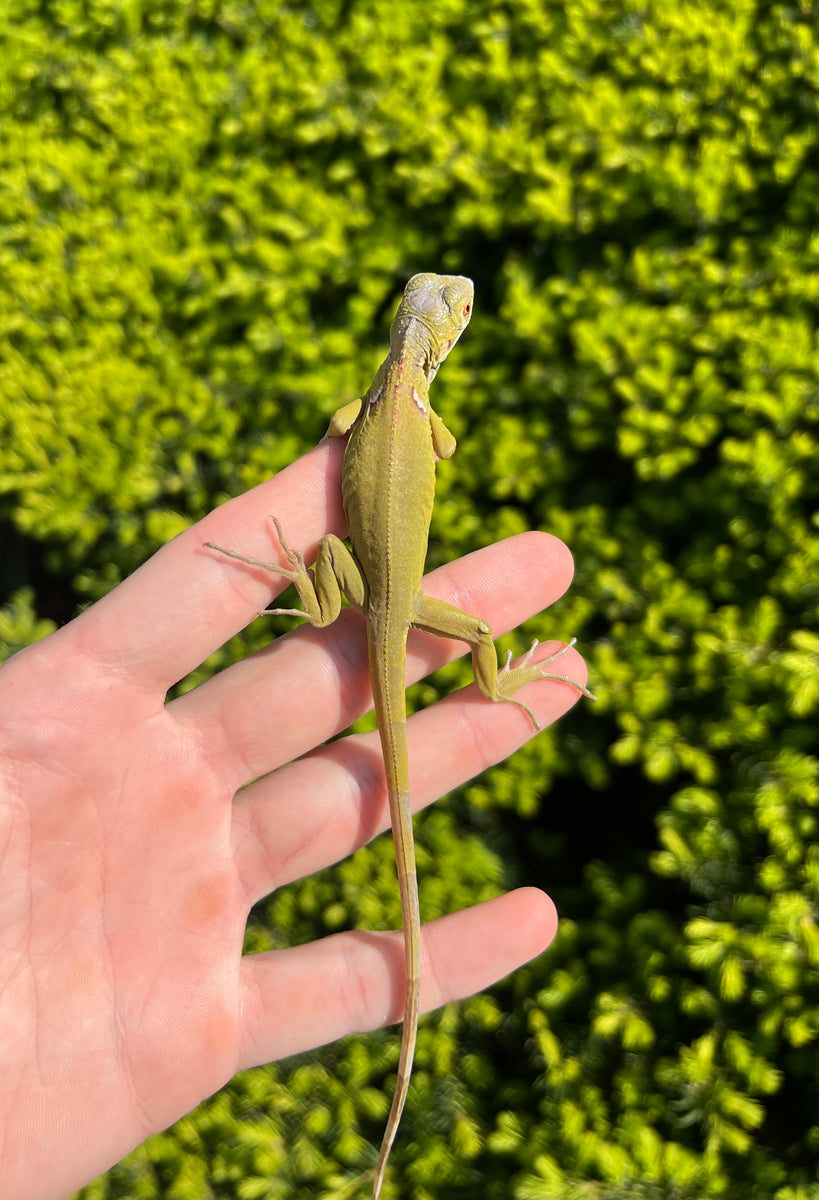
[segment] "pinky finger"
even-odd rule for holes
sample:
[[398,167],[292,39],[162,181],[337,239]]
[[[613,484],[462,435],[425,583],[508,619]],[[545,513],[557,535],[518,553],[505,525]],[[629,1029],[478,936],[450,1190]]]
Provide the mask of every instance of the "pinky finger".
[[[352,931],[286,950],[246,956],[242,964],[242,1023],[238,1069],[259,1065],[357,1033],[372,1030],[400,1019],[403,1000],[403,954],[401,934]],[[550,898],[536,888],[524,888],[424,925],[421,1008],[425,1012],[485,988],[545,950],[557,932],[557,913]]]

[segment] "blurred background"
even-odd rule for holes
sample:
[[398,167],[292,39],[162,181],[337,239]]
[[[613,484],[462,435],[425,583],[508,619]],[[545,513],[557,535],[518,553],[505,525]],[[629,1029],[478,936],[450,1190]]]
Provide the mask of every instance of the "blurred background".
[[[461,443],[452,465],[441,466],[428,565],[433,566],[520,530],[543,527],[569,542],[578,568],[571,594],[502,645],[521,651],[533,637],[579,638],[597,695],[512,758],[417,819],[419,874],[425,920],[526,883],[548,888],[563,918],[553,949],[489,992],[422,1020],[414,1080],[384,1195],[480,1200],[658,1197],[784,1200],[817,1196],[816,655],[816,7],[805,0],[401,0],[4,0],[0,12],[0,651],[3,658],[68,620],[213,506],[275,473],[319,439],[333,410],[368,386],[404,283],[416,270],[466,273],[476,281],[475,318],[436,386],[436,408]],[[84,1197],[352,1198],[364,1194],[394,1082],[399,1039],[395,1027],[245,1074],[79,1194]],[[252,913],[248,951],[304,942],[346,928],[399,926],[392,846],[386,836],[336,868],[287,888]],[[256,622],[179,686],[190,687],[273,637],[271,622]],[[426,704],[470,677],[463,660],[410,692],[412,705]]]

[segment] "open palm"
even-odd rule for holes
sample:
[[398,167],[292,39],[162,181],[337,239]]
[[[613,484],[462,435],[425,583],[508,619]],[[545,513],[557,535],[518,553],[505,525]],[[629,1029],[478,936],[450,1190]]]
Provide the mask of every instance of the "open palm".
[[[306,946],[242,958],[242,940],[249,908],[272,889],[341,859],[389,824],[376,734],[320,745],[370,706],[363,621],[349,610],[327,631],[300,629],[166,705],[166,691],[259,612],[278,586],[269,574],[220,559],[202,545],[210,539],[270,558],[268,512],[279,516],[292,544],[308,552],[325,531],[343,532],[338,483],[342,445],[324,443],[278,477],[216,511],[168,545],[127,581],[69,625],[7,662],[0,677],[0,1196],[31,1197],[71,1193],[224,1084],[236,1071],[401,1018],[403,961],[399,934],[340,934]],[[523,890],[433,923],[424,930],[423,1007],[429,1008],[486,986],[547,946],[556,928],[554,908],[543,892]],[[420,808],[510,752],[531,735],[531,723],[514,705],[492,706],[467,689],[410,720],[413,805]],[[434,573],[424,585],[430,593],[482,614],[500,633],[558,598],[571,578],[571,558],[561,544],[544,534],[527,534]],[[466,648],[461,644],[412,635],[407,678],[419,678]],[[557,682],[530,685],[525,696],[545,725],[572,706],[578,694]],[[570,670],[583,679],[579,657]]]

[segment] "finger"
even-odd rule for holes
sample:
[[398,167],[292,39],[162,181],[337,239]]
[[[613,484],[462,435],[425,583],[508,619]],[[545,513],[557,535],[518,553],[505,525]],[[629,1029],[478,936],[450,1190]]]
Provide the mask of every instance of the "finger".
[[61,639],[72,639],[101,662],[129,675],[142,686],[163,693],[254,618],[288,582],[264,570],[237,563],[204,546],[208,540],[268,561],[279,561],[281,552],[271,533],[270,513],[280,517],[294,544],[310,555],[320,537],[329,530],[344,534],[339,482],[344,447],[339,438],[324,442],[270,480],[224,504],[162,548],[118,587],[57,633]]
[[[244,788],[235,801],[232,832],[237,871],[243,883],[247,908],[274,889],[344,858],[388,827],[391,821],[378,733],[372,732],[335,741]],[[507,757],[535,734],[531,720],[514,705],[490,703],[472,685],[415,714],[407,723],[412,811],[421,809]],[[542,729],[555,721],[577,702],[580,693],[566,685],[545,680],[528,686],[525,693]],[[571,670],[583,683],[586,669],[579,655],[572,651]],[[539,647],[539,657],[547,657],[549,646]]]
[[[352,1032],[369,1031],[400,1019],[403,1002],[403,954],[401,933],[359,932],[341,933],[307,945],[245,957],[242,963],[243,1023],[239,1070],[331,1042]],[[424,1012],[481,990],[543,951],[556,935],[557,915],[551,899],[538,889],[525,888],[424,925],[422,935],[421,1007]]]
[[[303,627],[273,642],[267,649],[233,666],[173,703],[169,709],[180,721],[198,726],[215,767],[236,787],[300,755],[344,729],[372,705],[364,623],[358,613],[346,610],[334,625],[321,631]],[[512,537],[436,570],[424,580],[425,591],[488,620],[498,635],[554,602],[568,587],[574,570],[571,555],[562,542],[545,533],[533,532]],[[464,652],[466,644],[411,631],[408,643],[407,681],[416,681]]]

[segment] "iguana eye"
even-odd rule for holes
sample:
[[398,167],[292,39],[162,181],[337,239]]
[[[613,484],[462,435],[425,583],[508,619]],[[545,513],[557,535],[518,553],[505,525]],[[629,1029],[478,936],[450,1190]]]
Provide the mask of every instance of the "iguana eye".
[[465,318],[469,317],[471,310],[471,303],[467,302],[463,307],[462,312],[462,316]]

